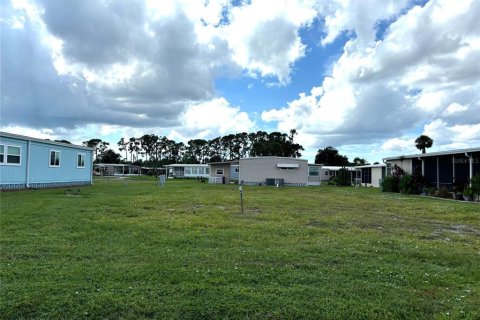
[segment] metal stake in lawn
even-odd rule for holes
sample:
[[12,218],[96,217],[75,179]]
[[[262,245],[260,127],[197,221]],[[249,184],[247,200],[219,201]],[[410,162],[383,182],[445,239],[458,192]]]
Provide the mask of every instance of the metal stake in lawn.
[[240,196],[241,212],[242,215],[244,211],[243,208],[243,190],[241,185],[239,186]]

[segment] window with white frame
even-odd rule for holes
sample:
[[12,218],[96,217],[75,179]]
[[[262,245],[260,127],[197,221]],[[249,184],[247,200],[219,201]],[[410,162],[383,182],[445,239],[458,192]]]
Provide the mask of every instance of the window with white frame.
[[235,169],[235,173],[239,173],[239,167],[236,167]]
[[85,168],[85,154],[80,153],[78,154],[77,155],[77,167],[80,168]]
[[210,169],[209,168],[205,168],[205,174],[209,174],[210,173]]
[[21,147],[19,146],[7,145],[0,145],[0,164],[19,165],[21,164]]
[[52,150],[50,152],[50,167],[59,167],[60,165],[60,151]]
[[216,169],[216,174],[219,175],[223,175],[224,173],[224,169]]

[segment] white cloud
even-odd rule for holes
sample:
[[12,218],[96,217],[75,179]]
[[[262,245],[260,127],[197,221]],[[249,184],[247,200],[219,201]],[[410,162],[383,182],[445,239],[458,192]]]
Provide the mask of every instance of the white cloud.
[[334,0],[330,1],[319,1],[317,5],[321,13],[325,18],[325,23],[326,35],[322,40],[322,44],[326,45],[333,42],[342,32],[349,31],[355,32],[358,42],[364,45],[371,44],[375,39],[375,33],[378,21],[395,18],[407,4],[408,0],[391,0],[387,1],[365,0],[360,1],[354,0]]
[[190,105],[186,109],[180,116],[181,128],[173,129],[170,135],[183,141],[197,137],[208,139],[231,133],[246,132],[250,132],[254,126],[254,122],[251,120],[246,112],[241,112],[239,107],[232,106],[223,98],[217,98],[200,103]]
[[415,143],[414,142],[415,139],[403,138],[393,138],[391,139],[385,140],[381,146],[381,150],[384,151],[393,152],[408,153],[413,151]]
[[299,35],[299,29],[309,25],[318,14],[309,1],[271,0],[254,0],[247,4],[232,8],[229,17],[230,23],[223,29],[223,36],[231,48],[233,60],[253,76],[257,74],[263,77],[277,77],[281,85],[289,82],[292,65],[305,54],[305,47]]
[[466,106],[460,105],[459,103],[453,102],[455,103],[450,104],[445,111],[445,114],[449,115],[452,114],[463,112],[468,110],[468,107]]
[[[345,44],[342,56],[334,63],[331,77],[325,78],[318,93],[302,94],[298,99],[288,102],[287,106],[263,112],[262,119],[269,122],[276,121],[280,129],[295,128],[304,134],[311,135],[312,146],[362,144],[386,141],[379,146],[383,150],[395,150],[406,149],[412,142],[411,137],[398,138],[416,131],[420,127],[427,124],[425,131],[437,135],[436,141],[439,145],[457,142],[461,135],[465,144],[472,145],[478,141],[474,135],[465,132],[475,133],[480,119],[480,63],[480,29],[473,27],[477,21],[474,12],[480,12],[480,2],[465,0],[450,12],[450,1],[431,1],[422,7],[416,6],[397,19],[385,32],[383,40],[375,42],[363,40],[374,39],[374,29],[364,28],[365,35],[350,40]],[[334,16],[326,18],[327,26],[331,26],[324,42],[330,42],[344,29],[357,29],[353,26],[357,18],[372,27],[382,17],[394,15],[403,4],[390,8],[383,7],[363,18],[353,16],[353,2],[345,1],[342,9],[336,7]],[[430,119],[440,119],[443,130],[433,129]],[[351,24],[342,23],[345,19]],[[343,27],[335,27],[337,23]]]

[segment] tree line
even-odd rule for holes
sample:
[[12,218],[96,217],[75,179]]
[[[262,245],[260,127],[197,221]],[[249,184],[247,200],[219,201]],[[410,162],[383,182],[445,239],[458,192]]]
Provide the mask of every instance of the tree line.
[[[194,164],[237,160],[244,157],[273,156],[301,158],[304,147],[294,142],[297,131],[293,128],[289,133],[257,131],[250,133],[245,132],[220,136],[210,140],[198,139],[189,140],[186,144],[172,140],[164,136],[158,136],[154,134],[146,134],[140,137],[121,138],[117,143],[120,151],[125,153],[125,157],[109,148],[110,143],[96,138],[84,141],[83,145],[94,149],[95,163],[125,163],[138,164],[146,166],[158,166],[177,163]],[[351,163],[346,155],[341,155],[336,148],[330,146],[318,150],[315,159],[315,163],[332,166],[356,166],[370,164],[364,158],[355,157]],[[421,135],[415,141],[415,146],[423,153],[433,145],[433,141],[429,136]],[[63,139],[61,142],[70,143]]]
[[191,164],[217,162],[235,160],[246,157],[267,156],[274,156],[300,158],[304,147],[294,141],[297,131],[292,129],[289,133],[259,131],[250,133],[245,132],[220,136],[210,140],[198,139],[189,140],[186,144],[182,142],[177,142],[166,137],[153,134],[146,134],[139,137],[121,138],[117,143],[118,148],[122,154],[118,154],[110,148],[110,143],[97,138],[84,141],[83,145],[94,149],[95,163],[118,163],[122,162],[150,166],[156,166],[177,163],[184,163]]

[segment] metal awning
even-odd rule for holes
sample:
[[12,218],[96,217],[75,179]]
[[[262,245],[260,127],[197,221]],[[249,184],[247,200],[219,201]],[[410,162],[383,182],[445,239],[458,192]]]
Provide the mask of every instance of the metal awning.
[[277,168],[299,168],[299,164],[297,163],[287,163],[289,164],[281,163],[277,163]]

